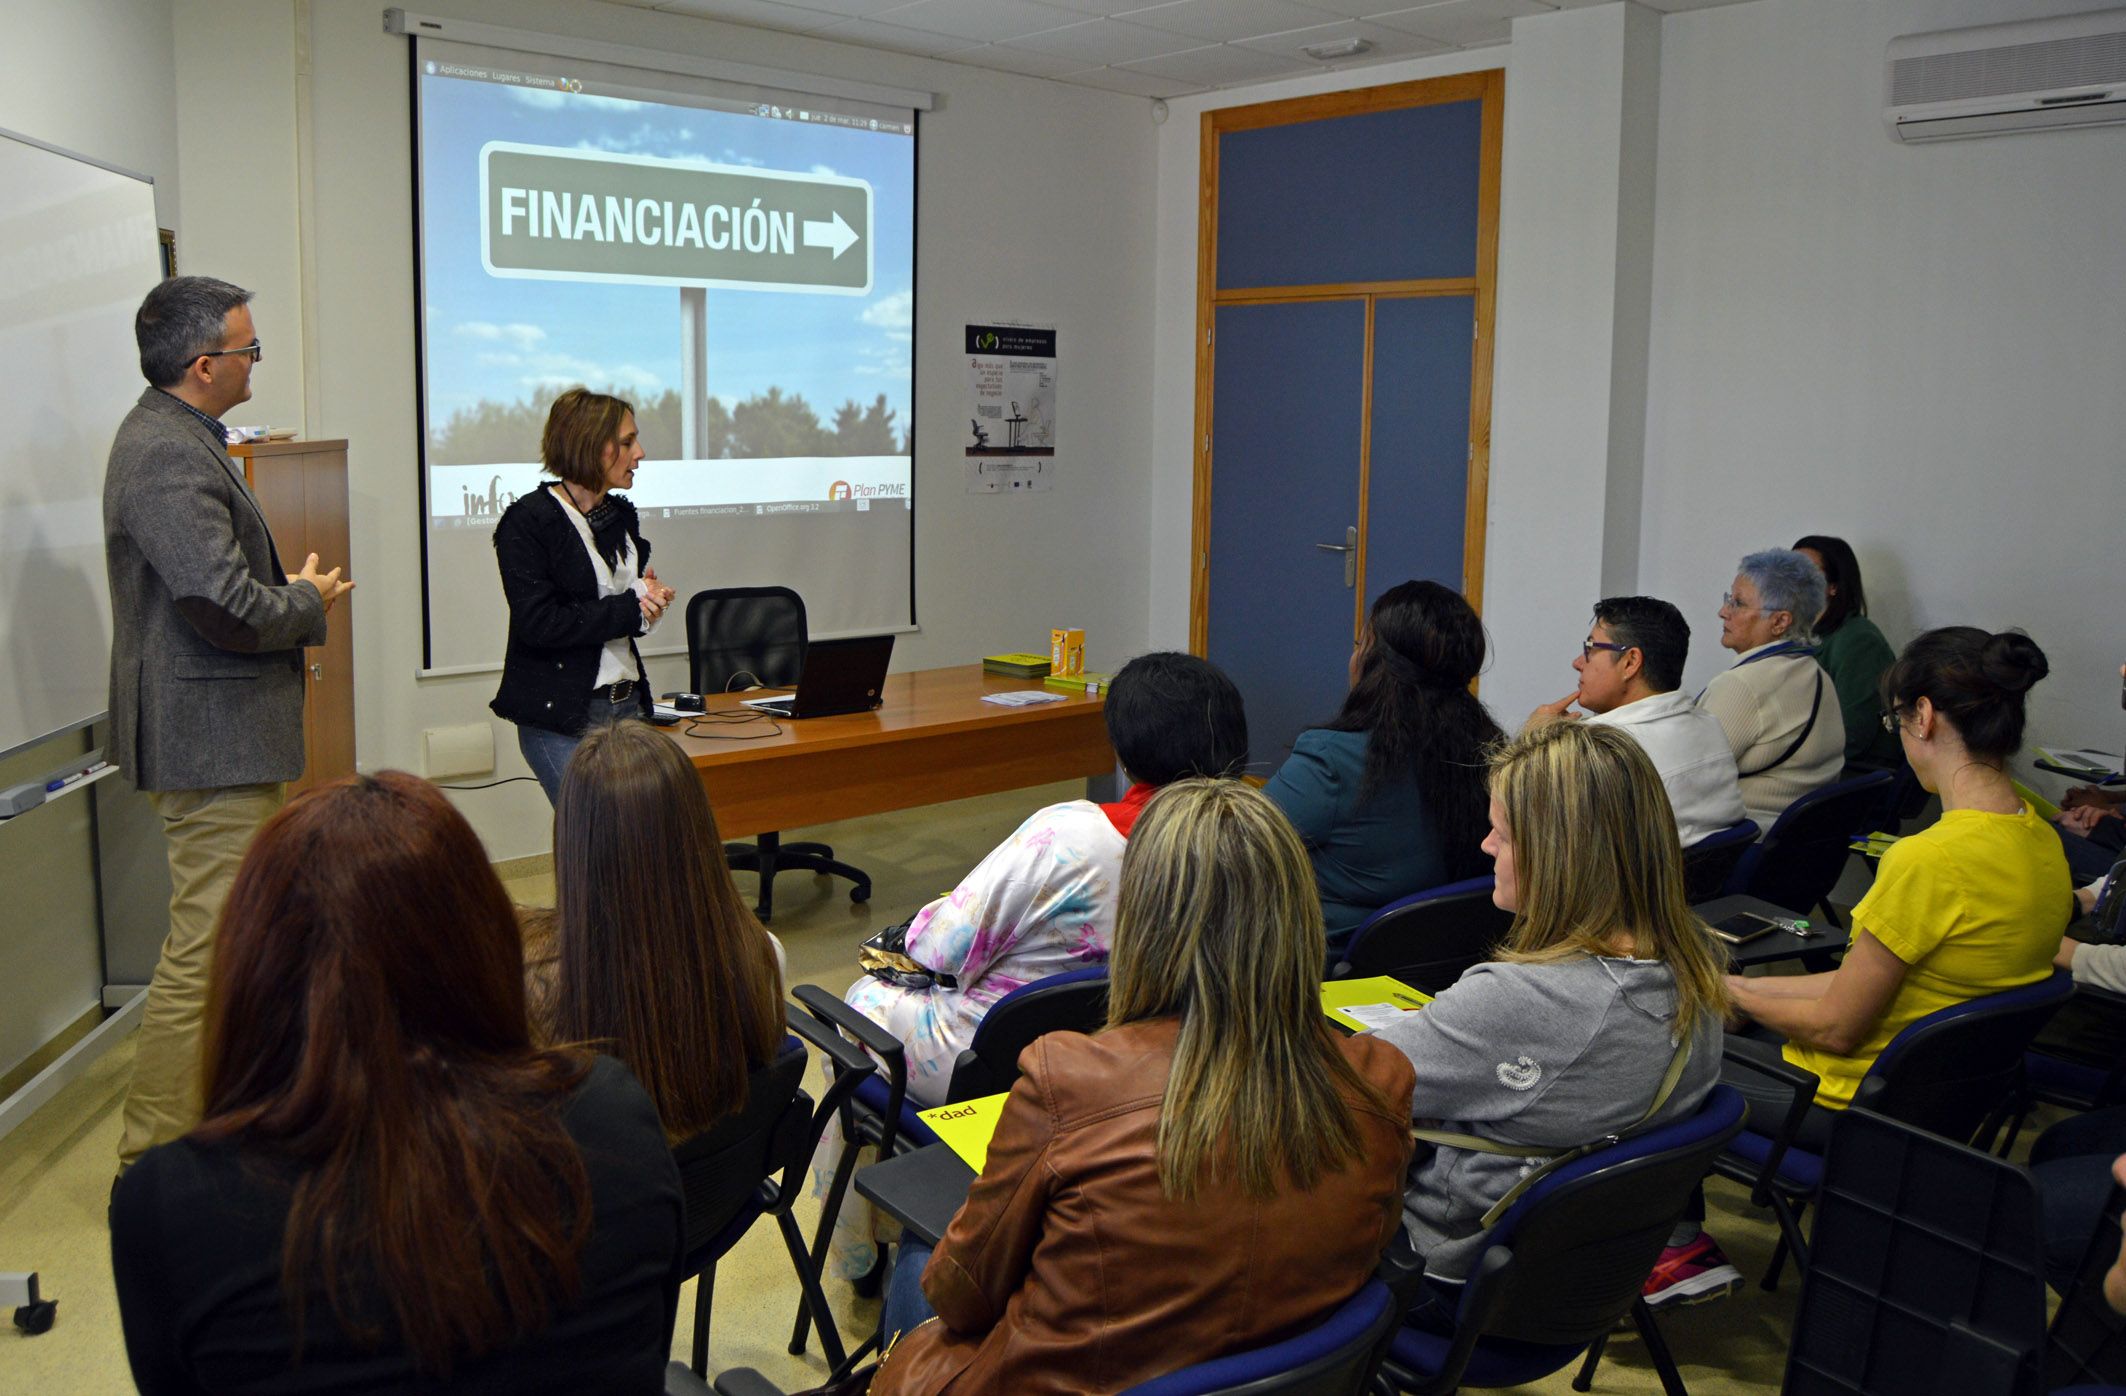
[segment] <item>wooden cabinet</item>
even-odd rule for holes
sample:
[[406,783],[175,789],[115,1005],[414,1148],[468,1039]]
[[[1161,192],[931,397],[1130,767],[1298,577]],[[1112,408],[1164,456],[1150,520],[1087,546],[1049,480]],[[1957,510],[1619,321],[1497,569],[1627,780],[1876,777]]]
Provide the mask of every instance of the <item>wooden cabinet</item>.
[[[297,441],[232,445],[230,455],[240,463],[266,517],[284,568],[293,575],[311,552],[319,555],[322,567],[350,567],[350,546],[346,441],[340,440]],[[354,688],[352,654],[352,607],[357,598],[352,592],[335,604],[329,617],[327,644],[306,649],[305,770],[302,778],[289,786],[289,795],[355,772]]]

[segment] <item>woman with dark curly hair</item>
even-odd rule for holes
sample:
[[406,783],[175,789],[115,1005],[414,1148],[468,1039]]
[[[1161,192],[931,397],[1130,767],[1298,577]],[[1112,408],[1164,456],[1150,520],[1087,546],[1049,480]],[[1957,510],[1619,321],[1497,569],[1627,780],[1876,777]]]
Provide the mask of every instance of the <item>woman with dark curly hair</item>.
[[1327,723],[1299,734],[1291,755],[1263,789],[1299,831],[1316,871],[1330,946],[1339,948],[1372,912],[1398,898],[1487,871],[1481,844],[1488,829],[1485,752],[1504,735],[1469,688],[1485,660],[1486,640],[1477,614],[1457,592],[1431,581],[1407,581],[1377,598],[1350,661],[1351,689],[1339,713]]

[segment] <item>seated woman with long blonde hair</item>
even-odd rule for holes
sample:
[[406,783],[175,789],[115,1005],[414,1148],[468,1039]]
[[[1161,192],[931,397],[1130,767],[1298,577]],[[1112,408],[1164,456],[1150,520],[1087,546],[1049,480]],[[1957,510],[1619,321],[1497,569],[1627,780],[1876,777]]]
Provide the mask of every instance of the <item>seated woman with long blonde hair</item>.
[[1407,1054],[1417,1071],[1412,1116],[1421,1125],[1496,1142],[1499,1152],[1423,1143],[1404,1211],[1407,1235],[1431,1279],[1460,1284],[1481,1253],[1486,1214],[1523,1177],[1530,1158],[1690,1115],[1719,1078],[1725,992],[1723,959],[1685,899],[1679,839],[1665,788],[1641,746],[1619,728],[1550,722],[1530,729],[1492,756],[1487,851],[1495,862],[1495,904],[1515,915],[1505,946],[1493,961],[1475,966],[1425,1008],[1377,1034]]
[[[1239,781],[1187,779],[1159,792],[1136,823],[1123,858],[1113,942],[1108,1027],[1097,1035],[1052,1032],[1027,1049],[979,1179],[932,1257],[911,1245],[899,1256],[885,1330],[901,1336],[870,1387],[875,1396],[945,1391],[1113,1392],[1201,1360],[1287,1338],[1318,1321],[1365,1283],[1397,1224],[1411,1085],[1410,1065],[1383,1042],[1335,1037],[1319,1007],[1322,916],[1306,851],[1272,803]],[[924,1295],[938,1317],[918,1326]]]

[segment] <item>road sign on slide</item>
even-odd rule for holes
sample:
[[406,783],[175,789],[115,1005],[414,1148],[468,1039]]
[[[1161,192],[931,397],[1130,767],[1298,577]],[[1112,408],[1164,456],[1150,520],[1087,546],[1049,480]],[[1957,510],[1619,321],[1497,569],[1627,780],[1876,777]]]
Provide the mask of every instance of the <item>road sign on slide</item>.
[[480,153],[483,264],[496,277],[575,281],[602,281],[853,295],[869,294],[872,282],[872,187],[862,179],[620,155],[497,141],[486,143]]

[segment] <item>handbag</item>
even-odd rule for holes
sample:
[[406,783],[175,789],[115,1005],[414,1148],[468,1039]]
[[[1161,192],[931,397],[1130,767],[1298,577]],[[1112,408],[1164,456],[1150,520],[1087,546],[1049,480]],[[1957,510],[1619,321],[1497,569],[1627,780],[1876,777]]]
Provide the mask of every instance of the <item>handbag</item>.
[[913,919],[888,927],[861,943],[858,949],[859,966],[867,975],[904,988],[957,987],[956,977],[928,969],[907,955],[906,943]]
[[1549,1161],[1522,1176],[1481,1218],[1481,1228],[1491,1228],[1516,1200],[1543,1177],[1568,1162],[1616,1144],[1642,1130],[1657,1115],[1670,1098],[1689,1061],[1691,1045],[1687,1038],[1677,1046],[1650,1105],[1639,1118],[1620,1130],[1584,1144],[1562,1148],[1547,1146],[1510,1144],[1458,1132],[1419,1127],[1412,1132],[1420,1141],[1478,1152],[1519,1158],[1544,1157]]

